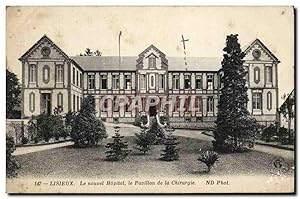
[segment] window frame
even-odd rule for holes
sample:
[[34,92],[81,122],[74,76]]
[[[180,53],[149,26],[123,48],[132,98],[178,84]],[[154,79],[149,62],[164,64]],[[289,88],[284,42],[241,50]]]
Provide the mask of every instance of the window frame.
[[[203,80],[202,75],[196,75],[195,78],[195,85],[196,89],[202,89],[203,87]],[[198,83],[200,80],[200,88],[198,87]]]
[[[108,90],[108,78],[107,74],[101,74],[100,77],[100,89],[106,90],[107,88]],[[104,79],[106,81],[105,86],[106,84],[105,88],[104,88],[103,84],[104,86],[103,81]]]
[[[88,80],[87,84],[88,82],[88,89],[95,89],[95,74],[88,74],[87,82]],[[92,77],[94,78],[91,78]],[[94,81],[91,81],[92,80]],[[94,86],[91,86],[92,85]]]
[[254,81],[257,85],[260,81],[260,68],[259,67],[255,67],[254,70],[254,76],[253,74],[254,78]]
[[[50,80],[50,67],[48,65],[44,65],[42,71],[43,69],[43,75],[42,73],[43,78],[43,82],[46,84],[48,84]],[[47,78],[46,75],[46,70],[47,72]]]
[[35,64],[30,64],[29,67],[29,83],[37,83],[37,65]]
[[[213,90],[214,88],[214,75],[207,75],[207,81],[206,79],[207,86],[207,90]],[[209,84],[210,83],[212,84]]]
[[114,75],[113,73],[112,78],[112,89],[113,89],[115,90],[120,89],[120,79],[118,75]]
[[[262,93],[261,93],[255,92],[257,93],[253,93],[252,96],[252,109],[255,110],[261,110],[263,109],[262,100]],[[260,97],[255,97],[258,96]]]

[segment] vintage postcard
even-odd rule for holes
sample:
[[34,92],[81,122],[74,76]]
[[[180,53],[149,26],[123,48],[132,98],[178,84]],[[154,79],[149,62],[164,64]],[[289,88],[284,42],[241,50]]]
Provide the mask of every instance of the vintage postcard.
[[224,7],[152,6],[62,7],[7,6],[6,11],[6,153],[6,193],[80,193],[115,194],[124,193],[146,194],[269,193],[295,193],[295,119],[294,7]]

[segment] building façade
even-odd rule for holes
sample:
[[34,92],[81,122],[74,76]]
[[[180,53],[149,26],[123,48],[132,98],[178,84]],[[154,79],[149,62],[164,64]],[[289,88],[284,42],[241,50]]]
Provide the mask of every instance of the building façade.
[[[146,98],[151,95],[176,99],[175,108],[159,112],[160,115],[168,115],[171,122],[176,123],[188,122],[200,124],[204,127],[213,125],[218,112],[217,107],[221,85],[222,72],[221,67],[222,58],[192,57],[187,57],[187,66],[182,57],[169,57],[152,44],[135,57],[127,56],[120,57],[116,56],[69,56],[45,35],[37,42],[19,59],[22,63],[22,118],[26,118],[43,113],[52,114],[55,107],[59,107],[64,114],[70,111],[78,111],[83,98],[89,94],[95,97],[97,117],[109,122],[116,120],[123,122],[134,122],[136,115],[140,114],[144,115],[149,114],[144,110]],[[249,101],[247,105],[250,113],[260,122],[265,124],[277,121],[278,95],[278,66],[280,62],[273,54],[259,39],[256,39],[243,49],[246,55],[244,59],[244,67],[248,72],[246,77],[247,81]],[[102,97],[113,96],[111,100],[107,100],[107,106],[112,105],[118,96],[124,95],[131,99],[138,96],[142,99],[142,111],[133,110],[129,112],[127,106],[121,107],[117,110],[104,111],[99,104]],[[196,111],[191,111],[180,112],[175,109],[182,95],[195,98]]]

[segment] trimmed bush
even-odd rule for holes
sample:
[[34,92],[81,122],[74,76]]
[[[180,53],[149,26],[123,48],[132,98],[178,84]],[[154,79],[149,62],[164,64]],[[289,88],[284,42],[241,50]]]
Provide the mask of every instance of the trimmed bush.
[[106,129],[104,125],[101,120],[97,119],[95,115],[96,114],[95,107],[95,101],[93,96],[87,96],[87,97],[83,99],[82,105],[80,110],[77,114],[73,116],[73,118],[71,122],[71,137],[74,141],[75,148],[76,147],[83,148],[96,146],[98,143],[100,141],[107,137]]
[[179,159],[179,155],[178,153],[179,149],[177,148],[176,148],[179,143],[178,141],[177,143],[177,139],[176,137],[172,135],[168,135],[165,139],[164,142],[165,148],[166,149],[162,150],[161,158],[159,159],[166,161],[172,161],[177,160]]
[[60,139],[59,138],[59,137],[64,135],[65,134],[65,130],[63,118],[61,115],[53,115],[41,114],[31,119],[28,124],[28,131],[30,135],[30,140],[35,140],[33,141],[38,142],[40,140],[45,140],[45,142],[47,142],[52,138]]
[[17,176],[17,171],[20,167],[20,166],[13,156],[12,153],[16,150],[15,145],[13,137],[7,136],[6,139],[6,174],[7,178],[13,178]]
[[122,136],[118,133],[115,133],[115,136],[112,136],[113,140],[113,142],[106,145],[106,148],[108,148],[108,151],[104,152],[108,155],[106,155],[106,159],[109,161],[123,161],[128,156],[131,151],[131,150],[128,149],[128,145],[127,142],[123,141],[124,136]]
[[277,135],[277,128],[274,124],[270,124],[268,127],[264,128],[264,129],[262,133],[262,139],[266,141],[266,142],[270,142],[272,137]]
[[156,119],[154,119],[151,121],[151,125],[147,131],[148,138],[151,140],[151,144],[161,144],[163,141],[165,137],[165,132],[163,128],[159,126],[159,125]]
[[219,161],[219,157],[218,153],[217,153],[213,151],[204,151],[206,152],[201,152],[200,156],[197,160],[206,165],[208,170],[206,171],[209,172],[210,172],[212,167],[215,166],[213,165]]
[[144,129],[143,131],[142,129],[142,132],[138,134],[139,133],[134,134],[136,135],[135,143],[137,146],[138,147],[133,147],[138,150],[144,154],[146,154],[149,150],[150,152],[151,146],[151,145],[154,139],[149,137],[150,136],[152,136],[148,133],[149,132]]
[[136,115],[134,123],[134,125],[140,127],[141,125],[141,123],[146,124],[147,122],[147,117],[145,115],[141,116],[142,115]]

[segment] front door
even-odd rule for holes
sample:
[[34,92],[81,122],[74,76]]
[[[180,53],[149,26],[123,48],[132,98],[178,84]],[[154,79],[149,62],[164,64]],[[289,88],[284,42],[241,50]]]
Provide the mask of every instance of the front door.
[[[149,115],[152,116],[156,116],[157,110],[157,109],[156,105],[153,105],[149,107]],[[154,103],[154,99],[151,99],[151,103]]]
[[47,93],[43,93],[41,96],[41,113],[46,113],[44,114],[50,115],[51,113],[51,94]]

